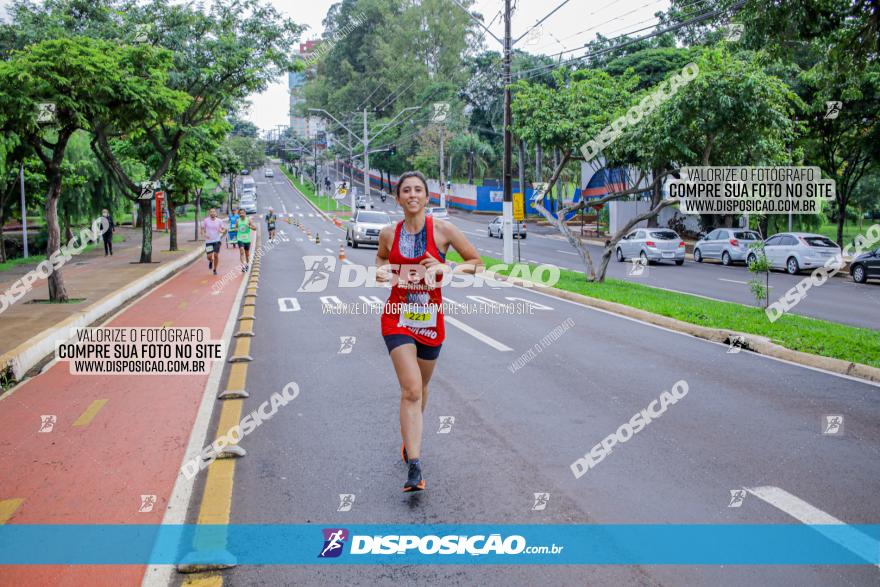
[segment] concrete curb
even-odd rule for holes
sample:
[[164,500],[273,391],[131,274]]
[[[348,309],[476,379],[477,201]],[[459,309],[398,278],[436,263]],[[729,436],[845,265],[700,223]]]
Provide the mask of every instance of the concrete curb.
[[103,316],[109,314],[131,299],[168,277],[197,259],[203,254],[203,247],[197,247],[182,257],[139,278],[130,284],[111,293],[76,314],[49,328],[0,356],[0,371],[11,370],[15,380],[20,381],[25,374],[47,356],[55,352],[55,342],[68,339],[70,328],[84,327],[95,322]]
[[510,278],[487,270],[486,274],[501,281],[506,281],[559,298],[624,316],[693,336],[715,342],[729,344],[734,337],[741,337],[742,348],[761,354],[805,366],[863,379],[874,382],[880,382],[880,368],[870,366],[793,350],[777,344],[762,336],[723,329],[710,328],[689,323],[643,310],[539,284],[520,278]]

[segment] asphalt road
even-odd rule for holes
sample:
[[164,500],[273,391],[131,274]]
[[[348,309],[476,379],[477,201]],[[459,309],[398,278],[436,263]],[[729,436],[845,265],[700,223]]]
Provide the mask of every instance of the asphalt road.
[[[725,267],[718,261],[695,262],[688,258],[681,267],[670,263],[660,263],[648,266],[646,271],[638,275],[629,275],[633,265],[629,262],[619,263],[612,257],[608,266],[607,276],[614,278],[715,299],[753,306],[755,302],[748,285],[753,276],[743,264]],[[873,329],[880,329],[880,281],[871,281],[866,284],[857,284],[848,275],[829,280],[820,287],[813,287],[804,299],[789,312],[796,314]],[[530,222],[528,238],[519,242],[521,260],[530,262],[555,264],[560,267],[577,271],[585,271],[579,255],[555,229]],[[487,237],[487,225],[493,218],[488,215],[478,215],[450,208],[450,219],[464,231],[482,254],[502,258],[502,239]],[[795,277],[775,270],[770,277],[771,301],[775,301],[810,273],[805,272]],[[384,204],[375,195],[373,199],[376,207],[396,214],[398,207],[390,197]],[[587,247],[597,268],[605,248],[590,243]],[[361,191],[363,183],[356,178],[355,184]],[[514,255],[517,255],[517,241],[514,241]],[[331,169],[330,176],[335,177]]]
[[[470,294],[501,302],[514,298],[528,301],[533,313],[520,315],[459,315],[457,325],[447,321],[447,336],[431,386],[422,458],[428,490],[421,494],[401,494],[406,469],[399,459],[398,388],[380,333],[378,316],[323,315],[321,296],[333,296],[347,303],[387,297],[387,290],[339,288],[332,278],[322,293],[296,292],[305,277],[303,255],[336,255],[343,233],[319,217],[279,174],[270,184],[259,178],[259,205],[296,214],[314,231],[321,230],[322,244],[309,243],[297,228],[280,223],[288,240],[264,255],[247,389],[244,414],[294,380],[301,395],[242,442],[249,455],[237,462],[231,523],[351,524],[370,523],[699,523],[797,523],[798,507],[749,494],[740,508],[728,508],[731,489],[773,486],[848,524],[876,523],[880,502],[880,388],[863,382],[794,365],[698,339],[519,288],[444,291],[444,298],[468,304]],[[241,566],[224,572],[225,585],[388,585],[411,584],[490,585],[876,585],[880,578],[877,567],[693,566]],[[689,395],[578,480],[569,465],[679,380],[687,381]],[[513,374],[508,366],[565,320],[573,326]],[[827,413],[845,416],[845,433],[840,436],[823,436],[820,424]],[[346,249],[350,262],[372,264],[376,249]],[[356,495],[351,511],[338,513],[339,493]],[[531,510],[535,492],[550,493],[546,510]],[[444,416],[455,417],[450,434],[436,433]],[[342,336],[357,338],[351,353],[340,354]]]

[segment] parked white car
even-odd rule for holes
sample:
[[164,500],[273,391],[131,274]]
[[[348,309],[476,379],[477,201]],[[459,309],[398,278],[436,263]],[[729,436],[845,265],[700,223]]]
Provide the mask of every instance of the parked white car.
[[674,261],[676,265],[683,265],[685,257],[685,243],[675,231],[668,229],[654,228],[639,228],[633,230],[618,242],[615,251],[617,261],[622,262],[627,259],[640,258],[644,264],[660,261]]
[[[823,235],[809,233],[787,232],[774,235],[767,239],[764,244],[764,250],[771,268],[784,269],[791,274],[796,274],[805,269],[811,269],[823,266],[831,258],[841,254],[841,249],[838,245]],[[747,260],[750,264],[756,257],[756,253],[750,252]]]

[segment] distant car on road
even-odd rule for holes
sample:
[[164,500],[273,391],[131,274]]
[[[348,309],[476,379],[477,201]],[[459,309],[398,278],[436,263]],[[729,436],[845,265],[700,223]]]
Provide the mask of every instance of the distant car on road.
[[[773,235],[764,242],[764,249],[770,268],[784,269],[790,274],[796,274],[805,269],[811,269],[823,266],[831,258],[840,254],[841,250],[836,244],[825,236],[811,233],[788,232]],[[746,261],[750,263],[756,258],[755,252],[750,252]]]
[[431,215],[433,218],[446,219],[448,218],[448,210],[444,207],[435,207],[426,209],[426,214]]
[[240,175],[249,175],[250,173],[251,172],[247,169],[243,169],[242,171],[241,169]]
[[[488,224],[488,237],[494,237],[503,238],[503,217],[497,216]],[[527,228],[524,222],[513,221],[512,232],[513,238],[527,239]]]
[[346,242],[354,248],[358,248],[359,244],[378,244],[381,229],[392,222],[391,218],[387,213],[379,211],[371,211],[357,210],[352,221],[350,222],[346,232]]
[[268,178],[272,178],[274,177],[274,173],[273,169],[269,168],[267,168],[264,173],[264,176]]
[[257,212],[256,200],[252,197],[248,197],[247,195],[243,195],[239,202],[239,208],[243,208],[247,214],[253,214]]
[[367,209],[371,210],[375,208],[371,200],[369,200],[365,195],[360,195],[356,197],[355,205],[357,209]]
[[760,235],[755,231],[731,228],[719,228],[712,231],[695,244],[693,255],[695,262],[701,262],[705,259],[720,259],[723,265],[728,266],[735,262],[745,262],[750,250],[750,245],[761,241]]
[[880,279],[880,247],[872,252],[868,252],[860,254],[851,262],[849,271],[854,281],[858,283],[864,283],[869,279]]
[[637,228],[633,230],[618,242],[615,251],[617,261],[622,262],[627,259],[640,258],[644,265],[660,261],[674,261],[676,265],[683,265],[685,256],[685,243],[675,231],[668,229]]

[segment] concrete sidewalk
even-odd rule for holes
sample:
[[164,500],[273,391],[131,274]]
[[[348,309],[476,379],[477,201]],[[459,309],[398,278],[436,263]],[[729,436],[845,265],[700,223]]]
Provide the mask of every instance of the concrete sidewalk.
[[[149,264],[138,264],[141,245],[141,230],[118,226],[115,235],[123,235],[124,241],[113,243],[114,255],[105,257],[102,243],[97,244],[93,249],[73,257],[63,266],[63,275],[69,298],[80,301],[63,304],[38,303],[34,300],[48,300],[48,280],[38,279],[31,290],[0,314],[0,356],[4,357],[12,350],[66,320],[85,313],[97,303],[118,292],[123,292],[137,281],[157,271],[167,270],[168,266],[192,253],[197,248],[202,249],[203,243],[189,240],[193,235],[193,222],[178,224],[178,251],[169,252],[169,233],[153,231],[153,262]],[[32,270],[45,259],[45,255],[33,256],[34,263],[16,266],[0,273],[0,292],[5,292],[18,280]]]

